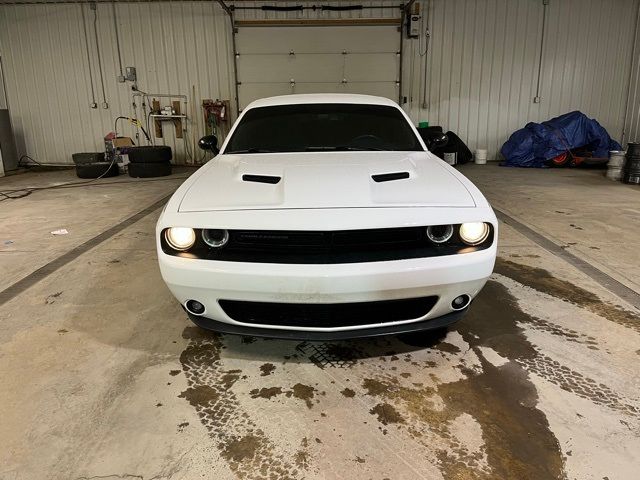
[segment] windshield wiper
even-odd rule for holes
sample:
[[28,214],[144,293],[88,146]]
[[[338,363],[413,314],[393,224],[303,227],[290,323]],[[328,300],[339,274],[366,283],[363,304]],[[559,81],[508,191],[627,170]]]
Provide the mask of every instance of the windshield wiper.
[[253,148],[250,148],[246,149],[232,151],[228,151],[224,152],[226,154],[232,154],[263,153],[272,153],[272,151],[267,149]]
[[375,147],[369,147],[361,146],[363,147],[347,146],[312,146],[306,147],[306,151],[384,151],[384,149]]

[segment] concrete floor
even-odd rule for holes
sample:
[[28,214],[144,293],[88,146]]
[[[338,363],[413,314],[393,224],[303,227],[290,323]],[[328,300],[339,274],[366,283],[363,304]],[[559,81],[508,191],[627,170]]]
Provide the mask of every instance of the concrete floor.
[[[466,317],[442,338],[427,334],[333,343],[314,343],[219,336],[194,328],[164,286],[156,264],[153,231],[159,208],[108,235],[103,242],[51,271],[43,268],[35,283],[16,288],[0,307],[0,479],[289,479],[626,479],[636,478],[640,461],[640,319],[638,311],[588,276],[506,225],[501,225],[499,260],[494,274]],[[575,170],[515,170],[489,165],[463,167],[495,206],[636,291],[640,290],[637,238],[640,233],[640,189],[611,183],[598,172]],[[25,199],[0,202],[0,291],[171,193],[182,180],[174,179],[37,192]],[[2,189],[72,180],[71,171],[13,176],[0,180]],[[66,227],[69,235],[53,236],[50,231]]]

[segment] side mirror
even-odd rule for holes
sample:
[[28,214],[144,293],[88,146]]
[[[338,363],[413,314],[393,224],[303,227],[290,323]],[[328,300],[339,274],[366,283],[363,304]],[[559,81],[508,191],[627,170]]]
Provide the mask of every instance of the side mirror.
[[201,138],[198,142],[198,146],[203,150],[210,151],[216,154],[219,153],[218,146],[217,148],[218,142],[218,138],[214,135],[206,135]]
[[447,145],[449,140],[447,135],[445,133],[441,133],[436,135],[435,135],[431,138],[430,138],[428,142],[427,147],[431,150],[435,148],[441,148]]

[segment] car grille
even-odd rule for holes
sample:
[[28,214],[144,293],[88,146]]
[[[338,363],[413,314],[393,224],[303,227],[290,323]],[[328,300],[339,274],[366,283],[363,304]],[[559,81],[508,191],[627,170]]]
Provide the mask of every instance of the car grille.
[[238,322],[263,325],[275,325],[291,327],[305,327],[328,328],[378,324],[417,319],[422,317],[429,313],[437,301],[437,295],[417,298],[382,301],[350,303],[324,304],[314,304],[255,302],[230,300],[219,300],[220,306],[229,317]]
[[424,239],[424,228],[391,228],[387,229],[340,231],[241,231],[232,231],[231,236],[231,244],[234,248],[246,250],[258,250],[276,252],[288,252],[292,249],[303,250],[307,252],[331,252],[378,249],[383,248],[402,248],[417,245]]
[[454,226],[455,232],[452,238],[444,244],[435,244],[427,238],[425,226],[413,227],[332,231],[241,230],[228,230],[229,242],[222,248],[209,247],[202,239],[202,230],[196,228],[196,244],[187,252],[178,252],[168,246],[163,232],[161,236],[162,249],[166,254],[188,258],[251,263],[301,264],[338,264],[388,261],[469,253],[489,248],[493,242],[493,228],[485,243],[472,247],[464,244],[457,234],[458,228]]

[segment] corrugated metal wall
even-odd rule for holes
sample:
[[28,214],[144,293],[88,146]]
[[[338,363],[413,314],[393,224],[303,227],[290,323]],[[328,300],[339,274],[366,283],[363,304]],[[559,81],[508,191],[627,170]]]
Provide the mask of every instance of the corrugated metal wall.
[[[132,114],[131,84],[116,82],[119,69],[116,47],[112,4],[97,3],[97,24],[108,109],[102,108],[102,95],[93,29],[93,13],[87,4],[35,5],[0,5],[0,52],[4,68],[8,99],[20,153],[27,153],[42,162],[71,163],[71,152],[104,150],[103,135],[113,130],[115,116]],[[160,3],[119,3],[115,5],[123,65],[137,67],[139,89],[147,92],[191,95],[195,85],[198,125],[192,130],[196,138],[205,131],[199,102],[204,98],[229,99],[233,97],[232,69],[229,20],[222,9],[213,2],[164,2]],[[81,7],[85,11],[94,87],[98,109],[90,109],[91,92],[82,22]],[[176,146],[176,154],[180,162],[185,160],[183,141],[175,141],[173,128],[164,127],[165,143]],[[118,129],[133,135],[133,130],[121,122]]]
[[628,142],[640,142],[640,6],[639,4],[636,20],[635,40],[631,60],[630,84],[629,84],[626,110],[624,135],[623,139],[625,144]]
[[[540,103],[533,103],[536,90],[543,12],[543,0],[419,0],[431,34],[427,52],[425,38],[405,41],[403,90],[409,101],[405,106],[415,121],[426,120],[457,132],[472,148],[485,147],[492,159],[511,132],[529,121],[540,121],[577,108],[598,119],[617,140],[622,136],[625,110],[630,111],[628,123],[640,131],[638,100],[627,101],[638,0],[549,0],[542,66]],[[70,162],[70,152],[101,149],[101,137],[111,129],[116,114],[131,114],[129,85],[117,83],[118,66],[111,4],[97,4],[98,26],[108,109],[90,109],[91,94],[79,5],[0,6],[0,53],[5,70],[8,98],[20,151],[44,161]],[[203,98],[234,98],[229,22],[222,10],[213,2],[116,3],[123,64],[137,66],[140,88],[149,92],[190,94],[195,84],[197,103]],[[360,12],[324,12],[322,17],[397,16],[396,9],[364,10]],[[301,15],[248,10],[237,13],[238,18],[281,18]],[[93,12],[84,5],[91,52],[96,52],[93,37]],[[95,53],[91,53],[93,78],[98,104],[102,101]],[[245,5],[280,4],[285,2],[241,2]],[[634,82],[640,85],[640,66],[635,66]],[[196,138],[204,131],[202,123],[192,130]],[[306,10],[302,16],[316,18],[321,14]],[[173,144],[171,129],[165,129],[168,143]],[[184,157],[180,141],[177,155]],[[386,0],[374,4],[396,4]],[[196,119],[202,115],[198,104]]]
[[[415,66],[407,65],[405,85],[412,85],[410,109],[412,118],[440,125],[457,132],[472,148],[488,148],[490,158],[496,158],[499,148],[513,131],[530,121],[541,121],[577,109],[598,120],[619,141],[622,133],[638,0],[550,0],[547,10],[541,81],[540,103],[535,103],[543,14],[543,0],[429,0],[427,9],[431,34],[428,53],[424,57],[425,41],[411,40],[408,48],[419,61]],[[425,57],[427,62],[426,95],[422,92]]]

